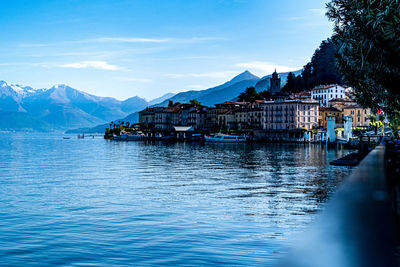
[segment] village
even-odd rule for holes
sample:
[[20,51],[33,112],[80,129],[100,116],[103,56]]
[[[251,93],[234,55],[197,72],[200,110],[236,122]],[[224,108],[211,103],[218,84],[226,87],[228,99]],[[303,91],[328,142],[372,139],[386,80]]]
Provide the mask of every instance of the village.
[[[146,138],[156,140],[202,140],[205,134],[221,133],[239,135],[246,135],[247,139],[253,141],[292,141],[297,142],[306,141],[310,142],[317,141],[336,141],[336,136],[344,138],[348,141],[352,136],[351,131],[359,132],[368,129],[373,116],[370,109],[363,108],[354,101],[351,88],[346,88],[337,84],[316,87],[311,90],[291,94],[281,91],[280,86],[281,82],[278,73],[274,72],[270,81],[270,90],[271,94],[269,99],[249,101],[228,101],[217,104],[213,107],[204,106],[194,100],[189,103],[174,103],[170,101],[169,107],[149,107],[139,112],[139,123],[135,125],[135,129],[142,129]],[[106,137],[119,140],[130,137],[126,134],[125,124],[112,123],[106,132]],[[119,135],[114,137],[116,127]],[[346,134],[344,128],[349,129]],[[351,124],[345,127],[346,122]],[[328,128],[332,128],[329,132]]]

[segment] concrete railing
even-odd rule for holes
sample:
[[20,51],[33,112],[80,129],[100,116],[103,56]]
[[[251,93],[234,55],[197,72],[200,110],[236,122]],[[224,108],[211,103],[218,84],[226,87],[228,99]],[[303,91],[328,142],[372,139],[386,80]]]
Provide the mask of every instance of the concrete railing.
[[347,178],[339,188],[337,192],[327,204],[324,210],[296,244],[286,259],[282,262],[281,266],[304,266],[308,267],[319,266],[338,266],[342,267],[349,266],[398,266],[396,255],[396,247],[398,238],[394,212],[391,207],[392,203],[387,186],[384,154],[385,150],[384,145],[379,145],[365,157],[359,165]]

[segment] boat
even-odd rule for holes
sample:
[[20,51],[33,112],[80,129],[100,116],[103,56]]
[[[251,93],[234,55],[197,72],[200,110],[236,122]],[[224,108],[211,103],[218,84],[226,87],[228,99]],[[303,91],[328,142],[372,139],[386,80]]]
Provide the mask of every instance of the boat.
[[241,135],[232,135],[217,133],[219,134],[215,134],[212,136],[205,136],[205,142],[226,143],[241,143],[246,142],[246,137]]
[[144,135],[140,134],[122,134],[120,135],[115,135],[113,139],[115,140],[122,141],[139,141],[144,140]]
[[70,137],[63,137],[63,139],[70,139]]

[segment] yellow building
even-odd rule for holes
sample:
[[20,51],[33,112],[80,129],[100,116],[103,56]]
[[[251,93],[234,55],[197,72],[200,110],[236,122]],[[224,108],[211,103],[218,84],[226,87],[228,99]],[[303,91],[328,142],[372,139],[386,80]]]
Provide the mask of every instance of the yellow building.
[[369,122],[370,122],[369,116],[371,115],[371,110],[369,109],[361,108],[363,107],[357,105],[353,105],[353,106],[344,107],[343,110],[343,115],[351,115],[353,119],[353,127],[365,127],[369,126]]
[[343,118],[343,112],[340,110],[336,108],[332,107],[320,107],[319,110],[318,122],[318,126],[322,128],[327,128],[327,115],[335,115],[336,127],[342,127],[343,125],[343,121],[342,116]]

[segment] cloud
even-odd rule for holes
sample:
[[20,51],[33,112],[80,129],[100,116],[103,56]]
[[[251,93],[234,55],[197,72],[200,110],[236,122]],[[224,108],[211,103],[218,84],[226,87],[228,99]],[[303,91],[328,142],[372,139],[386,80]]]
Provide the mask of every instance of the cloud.
[[80,41],[83,42],[89,42],[87,43],[94,42],[107,42],[126,43],[165,43],[170,41],[170,39],[166,38],[161,39],[153,38],[140,38],[112,37],[104,37],[100,38],[84,40]]
[[172,73],[165,74],[163,75],[169,78],[175,79],[182,78],[186,78],[190,77],[197,78],[225,78],[230,77],[235,74],[237,74],[237,71],[219,71],[215,72],[197,73],[175,74],[170,74]]
[[125,70],[124,68],[114,65],[110,64],[105,61],[81,61],[83,62],[78,62],[66,64],[59,65],[59,67],[66,68],[73,68],[77,69],[90,68],[104,70],[110,70],[114,71],[119,70]]
[[263,75],[264,74],[268,74],[272,73],[275,69],[279,72],[285,72],[294,71],[300,69],[300,68],[289,67],[287,66],[277,65],[269,62],[255,61],[251,61],[253,62],[248,62],[238,63],[234,65],[237,67],[244,68],[257,73],[261,71]]
[[79,40],[67,41],[48,43],[31,43],[19,44],[20,47],[44,47],[62,45],[77,44],[100,43],[195,43],[209,41],[221,40],[225,40],[224,38],[214,37],[201,37],[179,38],[151,38],[129,37],[98,37],[100,38],[85,39]]

